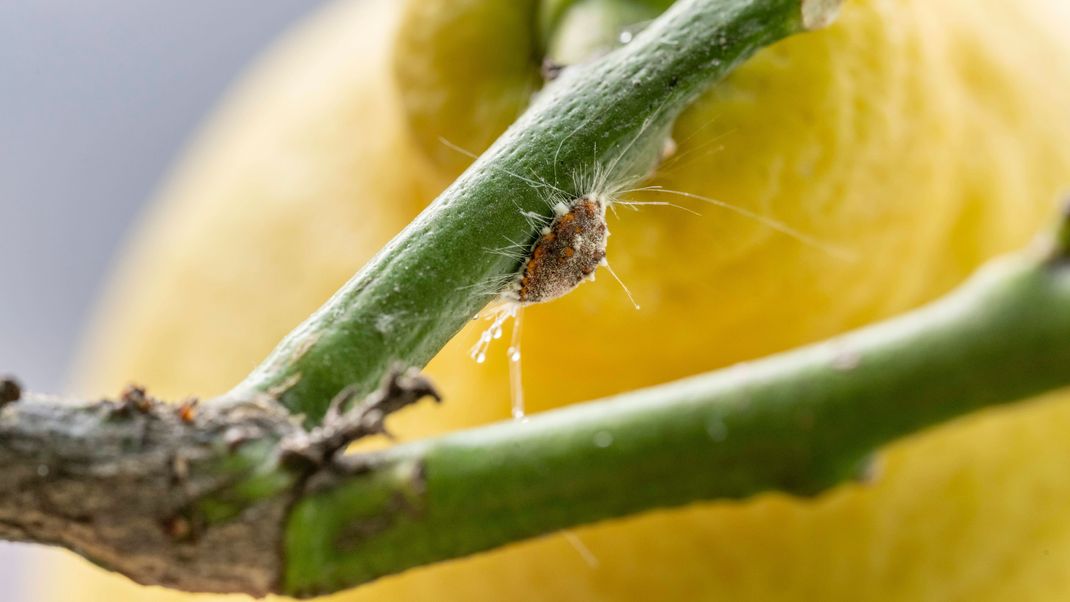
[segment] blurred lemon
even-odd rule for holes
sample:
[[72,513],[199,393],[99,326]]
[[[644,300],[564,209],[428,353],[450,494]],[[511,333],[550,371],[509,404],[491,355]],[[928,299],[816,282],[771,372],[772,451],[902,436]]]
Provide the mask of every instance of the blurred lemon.
[[[703,203],[677,199],[703,215],[652,207],[611,220],[610,258],[643,307],[635,312],[616,284],[606,277],[557,302],[527,310],[523,345],[530,412],[692,374],[813,341],[911,308],[948,290],[988,257],[1021,246],[1041,226],[1070,177],[1070,24],[1061,0],[848,0],[836,26],[768,48],[700,100],[676,125],[677,154],[655,176],[662,186],[723,200],[803,231],[822,245],[803,244],[760,223]],[[520,112],[537,84],[532,1],[462,0],[348,0],[332,6],[285,38],[233,93],[175,173],[127,256],[84,354],[82,388],[93,394],[113,391],[132,378],[167,396],[220,393],[236,382],[446,185],[468,159],[436,143],[440,136],[479,152]],[[982,414],[887,449],[883,476],[872,486],[846,486],[812,501],[769,495],[741,503],[701,504],[619,520],[392,577],[338,596],[338,600],[1064,600],[1070,598],[1070,404],[1055,399]],[[477,334],[470,328],[449,345],[429,368],[449,397],[443,408],[419,408],[397,418],[393,429],[408,439],[509,416],[504,350],[479,367],[465,357]],[[184,596],[136,586],[73,560],[42,599],[173,600]],[[848,250],[854,261],[821,250],[825,245]]]

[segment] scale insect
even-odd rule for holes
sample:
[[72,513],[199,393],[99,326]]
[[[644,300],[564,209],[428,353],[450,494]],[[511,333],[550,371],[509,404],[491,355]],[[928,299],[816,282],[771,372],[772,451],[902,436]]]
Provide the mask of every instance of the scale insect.
[[596,270],[603,266],[618,280],[635,307],[639,309],[631,294],[609,266],[606,256],[609,234],[606,213],[614,198],[607,194],[592,193],[576,197],[570,201],[558,200],[552,205],[554,216],[547,222],[540,216],[528,216],[535,222],[543,221],[538,236],[523,256],[520,268],[501,289],[498,304],[490,312],[491,325],[483,333],[471,352],[472,357],[479,363],[485,362],[487,350],[493,340],[501,338],[504,324],[509,318],[514,320],[511,344],[507,352],[510,366],[510,384],[512,399],[512,414],[515,419],[524,419],[524,406],[520,360],[520,332],[522,309],[529,305],[553,301],[571,292],[585,281],[594,280]]
[[531,249],[510,289],[505,292],[513,300],[524,305],[549,301],[559,298],[575,289],[583,281],[591,278],[598,267],[606,263],[606,248],[609,232],[605,217],[607,201],[598,195],[586,195],[576,199],[567,205],[559,202],[554,207],[555,217],[549,225],[543,227]]
[[515,419],[524,419],[524,409],[520,361],[520,329],[522,308],[527,305],[551,301],[566,295],[586,280],[593,279],[596,269],[601,265],[606,265],[606,250],[609,232],[605,216],[607,203],[600,195],[584,195],[567,204],[559,202],[554,205],[554,218],[542,227],[537,238],[528,251],[517,273],[500,293],[501,304],[492,313],[493,321],[472,350],[472,357],[482,364],[492,340],[501,337],[503,324],[511,317],[514,321],[512,341],[508,351],[512,397],[512,414]]

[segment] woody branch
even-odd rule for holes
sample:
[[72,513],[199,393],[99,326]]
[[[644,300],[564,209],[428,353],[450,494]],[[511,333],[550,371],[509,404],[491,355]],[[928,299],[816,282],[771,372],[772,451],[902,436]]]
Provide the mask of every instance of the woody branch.
[[[67,546],[138,581],[192,590],[307,595],[331,592],[411,567],[453,558],[572,525],[700,500],[743,497],[772,488],[809,496],[863,472],[868,455],[889,441],[959,415],[1070,384],[1070,277],[1065,224],[1046,254],[1028,253],[990,266],[962,290],[924,310],[837,340],[730,370],[540,416],[523,425],[501,424],[368,454],[340,455],[349,439],[382,431],[384,417],[431,390],[413,375],[392,375],[382,390],[374,387],[395,362],[421,366],[488,300],[469,286],[514,272],[516,263],[484,251],[502,234],[520,240],[533,235],[521,211],[547,212],[536,193],[514,187],[508,173],[530,173],[560,189],[572,184],[555,178],[557,163],[584,168],[595,139],[621,148],[621,168],[633,175],[650,169],[672,118],[706,87],[759,48],[825,20],[836,2],[814,0],[682,0],[627,46],[591,63],[570,68],[485,155],[320,311],[297,329],[257,371],[225,397],[198,406],[162,407],[132,390],[120,402],[62,403],[26,395],[9,380],[0,385],[0,536]],[[370,326],[386,314],[408,325],[397,337],[384,337]]]

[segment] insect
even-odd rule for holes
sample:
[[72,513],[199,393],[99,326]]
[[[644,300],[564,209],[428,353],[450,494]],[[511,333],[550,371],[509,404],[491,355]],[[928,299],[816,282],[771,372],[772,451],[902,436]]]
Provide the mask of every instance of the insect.
[[605,218],[606,201],[597,195],[586,195],[576,199],[567,205],[559,202],[554,207],[555,217],[549,225],[544,227],[533,245],[512,287],[507,293],[524,305],[554,300],[570,292],[585,280],[590,278],[598,267],[606,263],[606,246],[609,233]]
[[504,323],[511,318],[514,322],[511,344],[507,353],[509,360],[513,418],[524,419],[524,405],[520,361],[520,337],[521,309],[528,305],[552,301],[569,293],[585,281],[594,279],[596,270],[601,266],[611,270],[606,258],[609,230],[606,220],[606,211],[611,200],[607,195],[586,194],[567,202],[558,199],[553,206],[554,217],[540,229],[538,236],[525,254],[520,268],[500,293],[501,303],[491,313],[492,323],[472,350],[472,357],[479,363],[485,362],[487,349],[493,340],[501,337]]

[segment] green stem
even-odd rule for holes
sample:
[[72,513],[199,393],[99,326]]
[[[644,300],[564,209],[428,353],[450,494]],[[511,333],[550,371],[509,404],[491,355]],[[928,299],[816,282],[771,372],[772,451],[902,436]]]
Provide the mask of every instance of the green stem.
[[296,503],[287,529],[284,592],[299,595],[332,592],[415,566],[461,556],[572,526],[700,500],[747,497],[770,489],[808,496],[866,473],[870,454],[886,443],[963,414],[1070,385],[1070,267],[1033,254],[992,263],[957,292],[919,311],[821,344],[686,380],[535,416],[527,422],[505,423],[396,447],[359,459],[373,470],[334,480]]
[[421,367],[495,295],[491,284],[515,273],[519,262],[489,250],[532,239],[536,234],[523,211],[551,216],[545,193],[549,185],[576,195],[572,175],[608,171],[609,185],[644,176],[654,167],[666,131],[677,113],[705,89],[758,49],[804,29],[804,17],[825,0],[681,0],[626,46],[593,63],[572,68],[543,92],[533,106],[474,164],[325,305],[281,343],[271,356],[229,395],[239,400],[268,395],[316,423],[332,397],[349,384],[365,394],[371,391],[394,362]]

